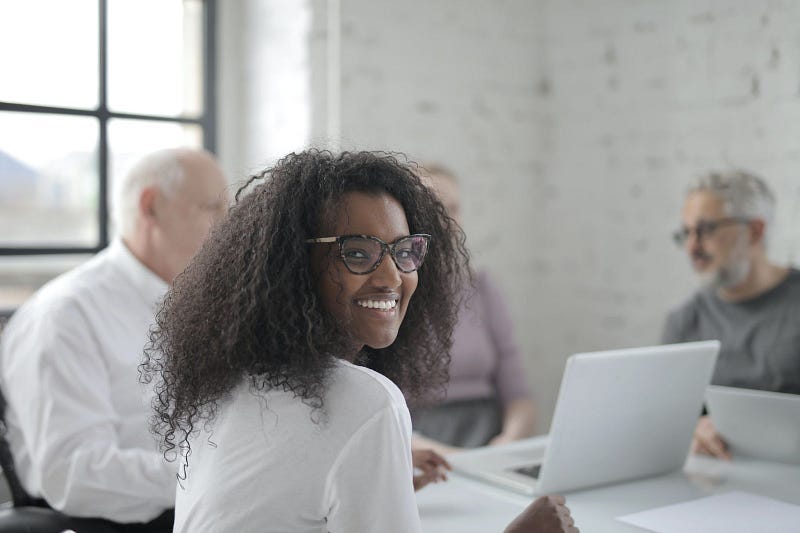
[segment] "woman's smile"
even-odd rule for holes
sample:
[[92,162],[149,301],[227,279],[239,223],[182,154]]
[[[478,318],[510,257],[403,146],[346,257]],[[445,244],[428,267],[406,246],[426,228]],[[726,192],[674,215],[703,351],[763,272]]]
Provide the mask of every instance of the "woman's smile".
[[399,297],[394,297],[390,299],[378,298],[355,299],[355,304],[362,308],[377,310],[387,312],[395,310],[398,303]]

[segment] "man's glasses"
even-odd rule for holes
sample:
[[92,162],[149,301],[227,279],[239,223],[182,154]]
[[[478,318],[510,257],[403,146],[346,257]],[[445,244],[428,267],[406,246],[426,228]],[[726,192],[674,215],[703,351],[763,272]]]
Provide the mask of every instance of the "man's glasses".
[[710,221],[701,221],[693,228],[683,227],[673,233],[673,239],[678,246],[683,246],[693,232],[696,236],[697,240],[701,240],[710,237],[718,228],[729,225],[749,223],[750,219],[742,217],[731,217]]
[[391,243],[387,243],[376,237],[364,235],[351,235],[315,238],[306,240],[307,243],[330,243],[337,242],[339,246],[339,254],[347,269],[354,274],[367,274],[377,269],[388,251],[398,269],[404,273],[410,273],[416,271],[422,264],[426,254],[431,236],[427,234],[415,234],[400,238]]

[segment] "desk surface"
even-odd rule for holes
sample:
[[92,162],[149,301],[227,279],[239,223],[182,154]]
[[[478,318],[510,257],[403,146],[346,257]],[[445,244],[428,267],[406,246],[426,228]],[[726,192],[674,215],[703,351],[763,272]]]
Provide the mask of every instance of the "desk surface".
[[[639,528],[616,521],[617,517],[666,505],[683,502],[709,495],[740,490],[800,505],[800,466],[740,459],[729,462],[693,456],[687,460],[684,470],[658,477],[580,491],[565,494],[577,526],[583,531],[591,533],[644,531]],[[477,533],[500,532],[532,499],[464,477],[454,473],[447,482],[429,486],[416,494],[424,531],[428,533],[473,532]]]

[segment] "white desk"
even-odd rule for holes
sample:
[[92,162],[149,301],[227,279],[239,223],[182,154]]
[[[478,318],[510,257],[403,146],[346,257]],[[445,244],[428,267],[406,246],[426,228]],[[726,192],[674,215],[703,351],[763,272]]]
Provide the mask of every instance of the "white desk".
[[[689,458],[683,470],[655,478],[573,492],[565,494],[577,526],[585,533],[623,532],[644,531],[639,528],[616,521],[616,517],[657,507],[686,501],[713,494],[737,490],[745,491],[800,505],[800,466],[739,459],[729,463],[695,456]],[[449,481],[429,486],[416,494],[424,531],[430,533],[473,532],[477,533],[500,532],[530,502],[530,498],[452,473]]]

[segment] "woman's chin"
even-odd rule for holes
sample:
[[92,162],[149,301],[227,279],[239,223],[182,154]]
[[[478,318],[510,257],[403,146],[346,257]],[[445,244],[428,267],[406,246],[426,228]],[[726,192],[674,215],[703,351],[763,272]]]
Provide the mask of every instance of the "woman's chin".
[[381,349],[386,348],[392,344],[393,344],[397,336],[397,332],[392,332],[378,337],[365,342],[365,345],[373,349]]

